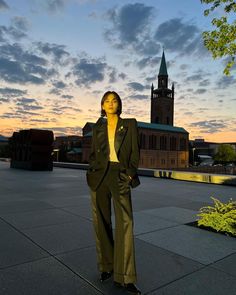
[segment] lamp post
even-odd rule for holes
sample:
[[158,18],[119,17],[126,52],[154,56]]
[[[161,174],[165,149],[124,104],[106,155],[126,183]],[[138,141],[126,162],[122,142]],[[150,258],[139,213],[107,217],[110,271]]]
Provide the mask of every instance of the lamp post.
[[193,155],[192,153],[193,159],[193,166],[195,166],[194,156],[194,152],[196,148],[194,146],[192,149]]

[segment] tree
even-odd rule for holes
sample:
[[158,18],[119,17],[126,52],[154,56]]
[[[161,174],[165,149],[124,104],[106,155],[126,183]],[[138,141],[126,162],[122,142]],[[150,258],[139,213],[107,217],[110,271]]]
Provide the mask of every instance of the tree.
[[233,147],[229,144],[221,144],[219,147],[218,151],[214,157],[214,161],[215,160],[219,162],[229,162],[236,161],[236,152],[235,152]]
[[218,58],[225,57],[229,58],[229,59],[224,70],[224,75],[230,75],[230,70],[235,63],[236,49],[236,21],[234,16],[233,20],[234,19],[231,23],[229,20],[230,13],[234,14],[236,11],[236,2],[233,0],[201,0],[201,3],[205,3],[208,4],[212,3],[212,6],[204,11],[204,15],[207,16],[214,10],[218,7],[218,8],[223,6],[224,11],[225,15],[219,18],[213,18],[211,24],[217,28],[211,31],[205,31],[202,33],[204,42],[204,44],[209,51],[211,51],[213,58]]

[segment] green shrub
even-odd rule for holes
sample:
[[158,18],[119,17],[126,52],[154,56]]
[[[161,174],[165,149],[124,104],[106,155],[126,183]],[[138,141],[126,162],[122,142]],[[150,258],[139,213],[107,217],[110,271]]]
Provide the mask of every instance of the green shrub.
[[198,220],[197,219],[198,226],[203,226],[212,228],[217,231],[224,232],[227,234],[232,234],[230,235],[236,236],[236,202],[231,199],[230,198],[229,202],[225,204],[221,202],[215,198],[211,197],[214,201],[214,205],[212,206],[208,206],[200,208],[199,213],[196,215],[202,218]]

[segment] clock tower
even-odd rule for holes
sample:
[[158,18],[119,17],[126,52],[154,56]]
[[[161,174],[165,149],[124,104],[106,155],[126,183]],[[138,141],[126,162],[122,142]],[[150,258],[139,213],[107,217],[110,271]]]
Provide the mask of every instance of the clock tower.
[[170,90],[168,87],[168,76],[166,64],[164,50],[163,52],[158,77],[158,88],[154,89],[154,87],[152,83],[151,90],[151,123],[153,123],[169,125],[173,126],[174,122],[174,84],[172,84],[172,88]]

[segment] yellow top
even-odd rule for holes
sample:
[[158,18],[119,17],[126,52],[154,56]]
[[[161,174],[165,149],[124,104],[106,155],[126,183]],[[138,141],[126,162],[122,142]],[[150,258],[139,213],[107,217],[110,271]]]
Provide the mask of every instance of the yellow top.
[[114,143],[115,135],[115,128],[113,129],[108,128],[108,138],[110,150],[109,160],[115,162],[119,162],[115,149]]

